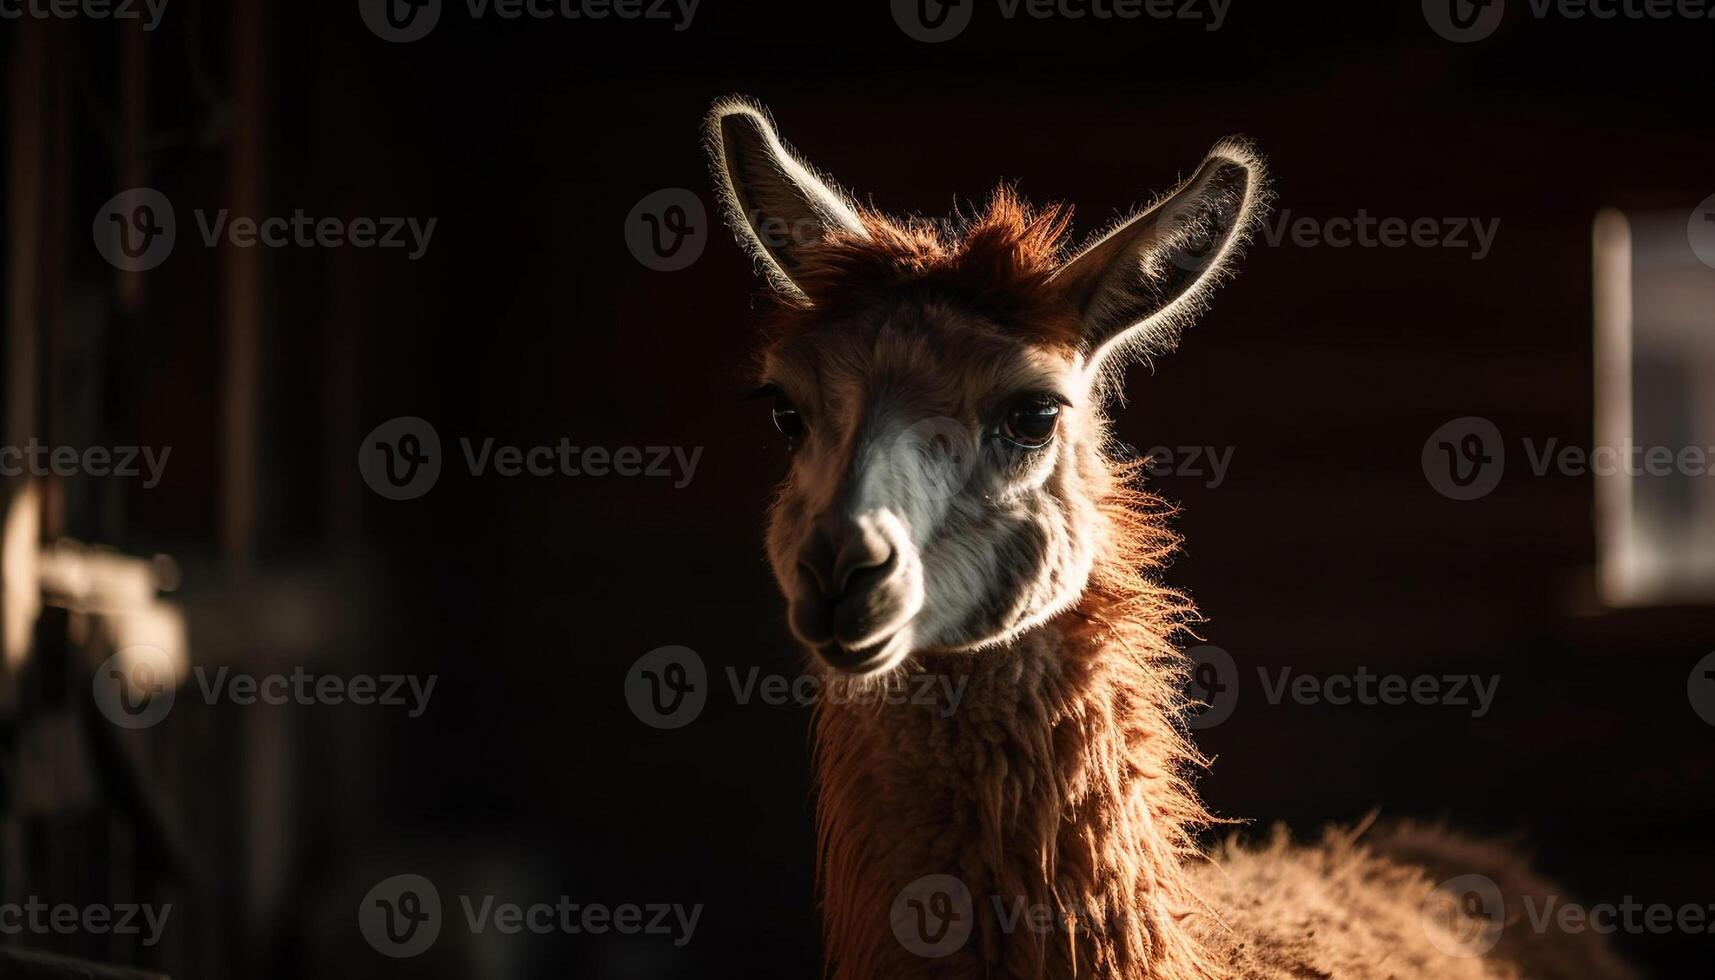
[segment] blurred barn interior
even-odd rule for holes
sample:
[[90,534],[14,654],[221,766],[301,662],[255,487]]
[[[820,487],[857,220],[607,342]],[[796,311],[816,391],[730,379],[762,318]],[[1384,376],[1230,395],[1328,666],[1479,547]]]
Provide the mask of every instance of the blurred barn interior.
[[[764,99],[805,154],[887,210],[940,215],[1010,179],[1029,197],[1072,199],[1086,233],[1171,182],[1220,136],[1249,134],[1278,173],[1276,221],[1372,216],[1498,221],[1492,249],[1311,247],[1266,234],[1178,353],[1134,377],[1118,425],[1133,447],[1230,447],[1228,473],[1167,471],[1153,487],[1178,505],[1186,547],[1167,578],[1195,595],[1207,619],[1198,633],[1255,672],[1498,675],[1494,709],[1271,704],[1247,686],[1230,719],[1197,735],[1216,763],[1200,784],[1217,813],[1309,832],[1380,809],[1522,839],[1544,870],[1589,902],[1715,903],[1715,731],[1687,703],[1688,671],[1715,647],[1715,478],[1633,479],[1533,469],[1528,446],[1715,445],[1715,276],[1679,235],[1711,183],[1709,25],[1535,19],[1515,10],[1491,40],[1452,45],[1426,28],[1417,4],[1234,8],[1219,32],[1181,24],[981,19],[953,43],[922,45],[901,34],[883,4],[708,4],[684,32],[653,22],[471,19],[455,4],[427,39],[391,45],[364,27],[353,2],[176,1],[158,27],[27,18],[0,22],[0,244],[4,445],[171,447],[160,479],[8,474],[0,581],[0,901],[171,903],[173,925],[153,947],[120,936],[4,935],[0,958],[25,950],[190,979],[228,977],[810,977],[819,967],[805,709],[713,698],[693,727],[669,732],[638,723],[620,692],[631,662],[666,643],[696,648],[714,675],[800,671],[760,552],[761,511],[785,461],[762,408],[742,399],[758,279],[720,228],[690,268],[660,273],[632,257],[622,227],[635,203],[662,187],[708,191],[697,125],[710,101],[735,90]],[[380,957],[359,935],[356,910],[371,885],[401,871],[433,877],[445,895],[494,893],[706,904],[696,940],[678,947],[631,936],[447,936],[417,960]],[[270,672],[435,674],[434,704],[421,717],[349,705],[257,706],[196,697],[193,665]],[[456,464],[458,437],[509,444],[704,447],[695,480],[474,477]],[[207,245],[197,221],[224,208],[234,215],[434,216],[439,230],[420,260],[383,250]],[[391,502],[366,488],[354,460],[366,431],[406,414],[434,421],[450,468],[423,498]],[[135,186],[161,191],[179,215],[173,255],[145,273],[116,270],[91,241],[102,203]],[[1425,478],[1425,439],[1467,415],[1491,420],[1509,452],[1504,479],[1480,500],[1451,500]],[[91,709],[98,670],[139,645],[179,696],[161,724],[126,730]],[[1623,951],[1662,976],[1702,975],[1711,935],[1618,935]]]

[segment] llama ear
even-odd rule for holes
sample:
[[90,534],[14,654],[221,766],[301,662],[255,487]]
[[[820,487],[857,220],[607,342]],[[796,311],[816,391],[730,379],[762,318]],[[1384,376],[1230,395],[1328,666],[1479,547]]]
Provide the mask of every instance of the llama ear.
[[762,266],[775,288],[790,298],[801,301],[807,299],[792,278],[797,258],[805,246],[814,244],[837,231],[868,237],[854,206],[833,183],[821,177],[782,142],[765,109],[752,101],[731,97],[715,104],[706,123],[707,142],[726,219],[743,245]]
[[1093,375],[1110,375],[1132,357],[1171,350],[1179,333],[1206,300],[1214,285],[1227,273],[1249,231],[1266,210],[1267,196],[1263,163],[1245,143],[1226,140],[1216,146],[1191,178],[1143,213],[1125,221],[1067,262],[1056,276],[1077,305],[1082,323],[1083,343]]

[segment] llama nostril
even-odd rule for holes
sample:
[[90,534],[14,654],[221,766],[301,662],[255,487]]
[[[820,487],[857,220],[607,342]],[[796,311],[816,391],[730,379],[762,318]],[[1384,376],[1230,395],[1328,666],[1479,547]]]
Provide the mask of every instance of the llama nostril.
[[828,594],[827,577],[819,567],[817,563],[807,558],[800,558],[797,566],[801,575],[814,589],[817,595],[825,596]]
[[888,546],[884,552],[878,549],[843,549],[834,570],[834,579],[838,584],[837,590],[829,598],[841,597],[863,591],[886,578],[895,562],[893,550]]
[[880,531],[864,522],[829,513],[818,517],[797,564],[825,601],[836,601],[854,588],[885,576],[868,574],[870,570],[891,568],[895,561],[895,553],[891,544]]
[[897,564],[895,553],[890,550],[882,560],[868,564],[853,567],[846,571],[838,596],[843,597],[862,595],[890,577]]
[[837,580],[832,576],[839,550],[837,539],[832,538],[825,532],[824,522],[817,520],[799,556],[798,567],[818,594],[825,597],[830,595],[834,584]]

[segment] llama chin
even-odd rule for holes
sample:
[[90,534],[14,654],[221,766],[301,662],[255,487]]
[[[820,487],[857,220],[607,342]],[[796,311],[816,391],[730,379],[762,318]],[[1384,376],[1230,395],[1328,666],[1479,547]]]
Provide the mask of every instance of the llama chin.
[[[871,677],[908,672],[959,678],[943,710],[819,701],[815,716],[819,854],[827,974],[836,980],[1095,977],[1134,980],[1238,978],[1629,978],[1599,935],[1551,937],[1498,930],[1433,883],[1461,871],[1504,884],[1507,904],[1556,891],[1501,851],[1422,827],[1336,829],[1317,845],[1227,843],[1207,853],[1197,835],[1214,825],[1188,780],[1205,762],[1182,730],[1186,660],[1175,645],[1195,610],[1155,575],[1177,544],[1159,503],[1139,488],[1144,463],[1110,458],[1106,404],[1119,394],[1130,362],[1168,351],[1234,262],[1269,201],[1262,161],[1244,141],[1220,141],[1187,181],[1081,248],[1068,247],[1069,209],[1033,209],[1005,188],[962,223],[894,219],[861,205],[789,149],[760,105],[734,98],[716,103],[705,131],[727,220],[772,285],[760,379],[794,454],[770,515],[767,549],[797,636],[833,669]],[[1506,922],[1514,903],[1490,912]]]

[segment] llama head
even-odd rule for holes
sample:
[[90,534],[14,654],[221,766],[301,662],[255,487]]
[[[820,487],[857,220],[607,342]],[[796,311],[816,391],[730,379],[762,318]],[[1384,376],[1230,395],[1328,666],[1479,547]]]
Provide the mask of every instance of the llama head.
[[1064,247],[1069,209],[1032,210],[1004,187],[980,213],[955,222],[897,221],[856,203],[783,144],[765,110],[744,100],[725,100],[712,110],[706,133],[727,220],[769,280],[775,299],[760,360],[761,393],[773,399],[773,418],[792,447],[792,466],[769,515],[768,550],[794,635],[832,669],[867,675],[887,671],[914,653],[978,650],[999,645],[1071,606],[1086,587],[1098,559],[1117,546],[1112,499],[1123,482],[1106,456],[1104,402],[1117,393],[1126,362],[1168,349],[1228,266],[1265,201],[1261,163],[1242,142],[1220,142],[1184,184],[1069,257]]

